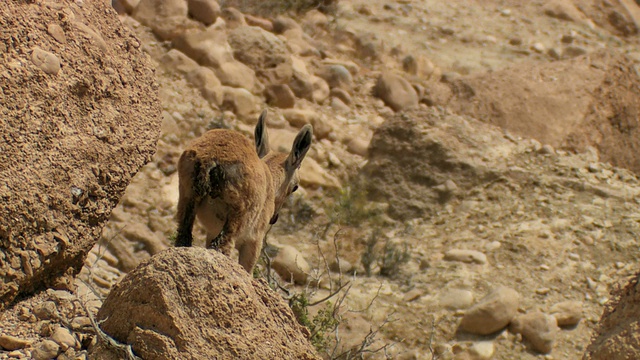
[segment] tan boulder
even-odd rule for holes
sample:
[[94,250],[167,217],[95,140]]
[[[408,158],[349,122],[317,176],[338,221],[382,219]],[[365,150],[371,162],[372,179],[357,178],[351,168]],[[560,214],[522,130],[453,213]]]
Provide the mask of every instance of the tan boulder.
[[224,93],[221,82],[216,76],[214,71],[207,67],[199,66],[196,68],[189,72],[186,77],[189,82],[195,87],[199,89],[203,97],[212,104],[219,106],[222,104]]
[[188,0],[188,14],[205,25],[209,25],[213,24],[220,15],[221,11],[220,6],[216,0]]
[[418,96],[415,90],[409,82],[401,76],[388,72],[387,72],[380,75],[374,89],[376,96],[383,100],[385,104],[395,111],[400,111],[417,107],[418,103]]
[[488,335],[503,329],[507,326],[517,313],[520,297],[517,291],[507,287],[498,287],[479,301],[479,302],[466,311],[459,326],[459,330],[480,335]]
[[546,354],[551,352],[555,343],[559,329],[557,325],[556,320],[553,316],[538,311],[521,315],[514,318],[510,325],[510,331],[516,333],[522,334],[523,338],[527,340],[532,349],[541,353]]
[[200,64],[205,66],[209,66],[213,68],[220,68],[223,64],[234,61],[233,52],[227,40],[227,37],[224,31],[212,29],[202,30],[193,29],[185,32],[179,36],[172,40],[172,44],[174,48],[180,51]]
[[294,247],[285,245],[278,248],[276,256],[272,259],[271,266],[278,274],[281,277],[286,281],[290,281],[302,285],[306,284],[310,273],[311,273],[311,267],[301,253]]
[[251,92],[259,92],[262,84],[259,84],[254,71],[239,61],[231,61],[223,64],[219,67],[214,69],[216,75],[222,84],[231,87],[244,88]]
[[[271,290],[264,280],[256,280],[235,261],[215,251],[191,247],[187,248],[170,248],[142,263],[125,277],[109,294],[98,313],[98,319],[102,321],[101,328],[119,342],[131,345],[135,354],[145,359],[210,358],[225,359],[229,358],[294,359],[308,360],[320,358],[307,339],[308,331],[299,324],[291,310],[282,297]],[[96,346],[89,356],[94,359],[107,359],[110,350]]]

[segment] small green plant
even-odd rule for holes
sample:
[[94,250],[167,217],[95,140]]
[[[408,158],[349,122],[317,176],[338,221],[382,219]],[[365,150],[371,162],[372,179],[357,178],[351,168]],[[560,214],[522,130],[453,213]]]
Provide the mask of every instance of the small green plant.
[[331,204],[327,210],[330,222],[339,225],[355,225],[367,220],[371,221],[378,215],[367,206],[369,203],[366,191],[359,187],[346,186],[338,191],[335,197],[335,201]]
[[375,229],[369,237],[365,244],[365,248],[361,258],[361,263],[365,270],[366,276],[372,276],[372,265],[377,264],[379,268],[379,275],[383,276],[392,277],[398,274],[402,265],[406,263],[410,260],[410,253],[406,243],[401,244],[397,244],[387,239],[381,249],[379,245],[381,234],[380,229]]
[[383,254],[379,262],[380,269],[379,274],[382,276],[392,277],[398,274],[401,266],[410,260],[410,254],[406,242],[400,245],[387,241],[384,246],[383,250]]
[[327,301],[322,309],[311,319],[309,317],[309,312],[308,308],[310,304],[307,297],[304,293],[299,293],[292,296],[289,300],[289,304],[299,323],[307,328],[310,332],[310,341],[315,348],[320,352],[324,351],[328,348],[330,335],[335,331],[340,322],[335,312],[335,308],[331,302]]
[[177,231],[174,231],[173,233],[168,236],[168,240],[171,245],[174,246],[177,238]]

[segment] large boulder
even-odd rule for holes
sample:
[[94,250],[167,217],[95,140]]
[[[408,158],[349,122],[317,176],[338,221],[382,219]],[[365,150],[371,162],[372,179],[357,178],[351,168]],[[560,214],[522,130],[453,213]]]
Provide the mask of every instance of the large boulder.
[[640,172],[640,157],[636,150],[640,145],[640,125],[638,117],[640,110],[640,77],[632,60],[626,56],[607,50],[570,60],[536,64],[519,64],[500,71],[461,78],[450,83],[454,96],[442,102],[452,110],[499,126],[521,136],[534,138],[544,143],[581,152],[592,146],[601,152],[601,161]]
[[[137,355],[145,359],[207,358],[212,359],[320,359],[307,339],[309,332],[299,324],[291,310],[281,296],[272,291],[264,280],[253,279],[237,262],[216,251],[193,248],[170,248],[142,263],[113,288],[98,313],[98,318],[104,320],[100,328],[120,342],[130,344]],[[107,359],[104,349],[94,349],[95,359]]]
[[3,115],[0,124],[0,203],[0,308],[6,306],[19,294],[33,292],[48,286],[66,287],[71,284],[70,278],[80,270],[85,256],[99,238],[104,225],[132,177],[152,156],[159,133],[160,107],[152,64],[140,48],[140,43],[118,19],[116,13],[103,1],[78,2],[70,0],[61,0],[54,3],[0,1],[0,51],[3,55],[0,64],[0,111]]
[[504,138],[503,134],[498,128],[456,115],[451,115],[432,108],[425,110],[410,111],[390,116],[375,132],[369,146],[369,159],[360,176],[371,199],[389,203],[389,216],[399,219],[422,217],[432,213],[437,204],[448,199],[455,186],[463,192],[477,185],[496,179],[506,168],[506,159],[514,153],[515,145]]

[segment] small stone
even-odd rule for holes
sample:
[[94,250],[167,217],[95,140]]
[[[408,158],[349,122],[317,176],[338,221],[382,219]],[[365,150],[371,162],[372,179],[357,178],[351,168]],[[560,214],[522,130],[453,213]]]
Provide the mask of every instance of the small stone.
[[520,297],[517,291],[507,287],[498,287],[465,312],[464,316],[459,326],[460,330],[474,334],[485,335],[493,333],[506,327],[516,314],[519,304]]
[[399,111],[407,109],[418,107],[418,94],[411,84],[401,76],[390,73],[383,73],[378,79],[374,91],[377,97],[383,100],[385,104],[395,111]]
[[568,258],[574,261],[578,261],[580,260],[580,256],[578,254],[574,253],[569,253],[568,256]]
[[18,338],[13,336],[7,335],[0,335],[0,348],[10,351],[22,349],[30,345],[31,343],[30,341]]
[[34,315],[40,320],[44,320],[59,319],[59,314],[55,302],[51,301],[47,301],[37,305],[33,310]]
[[74,331],[79,331],[84,330],[92,326],[92,324],[89,318],[90,317],[80,316],[79,317],[75,317],[71,322],[71,326]]
[[573,43],[575,39],[575,36],[572,34],[566,34],[562,36],[561,41],[562,43],[569,44]]
[[548,55],[555,60],[557,60],[561,59],[562,55],[562,50],[556,47],[552,47],[554,48],[550,48],[547,52]]
[[58,327],[54,329],[52,336],[51,334],[51,339],[59,345],[62,351],[66,351],[69,348],[77,348],[78,343],[75,338],[68,329],[62,327]]
[[556,337],[559,330],[555,317],[543,313],[538,311],[518,316],[512,320],[510,327],[510,331],[514,333],[521,334],[529,343],[532,349],[544,354],[550,353],[555,343]]
[[474,342],[468,350],[468,354],[472,355],[472,359],[477,360],[488,360],[492,359],[495,349],[495,347],[492,341],[480,341],[478,342]]
[[351,95],[345,90],[340,88],[335,88],[330,90],[330,96],[332,96],[340,99],[343,103],[347,105],[351,105],[352,101]]
[[61,67],[59,58],[54,54],[50,52],[45,51],[37,47],[35,47],[32,52],[31,58],[34,64],[46,73],[53,75],[57,75]]
[[283,246],[278,251],[277,255],[272,261],[272,268],[286,281],[292,281],[297,284],[303,285],[306,284],[308,276],[312,269],[302,254],[298,250],[291,246]]
[[563,301],[565,302],[558,303],[552,306],[550,310],[550,314],[555,317],[557,322],[558,326],[573,326],[577,325],[584,316],[583,311],[583,306],[582,302],[576,301]]
[[188,0],[188,13],[196,20],[200,21],[205,25],[209,25],[213,24],[220,15],[221,11],[219,4],[216,0]]
[[546,288],[539,288],[535,290],[536,294],[543,295],[547,295],[550,291],[550,289],[545,287]]
[[358,138],[353,138],[346,143],[347,151],[353,154],[365,157],[368,155],[368,150],[369,144],[365,140]]
[[415,300],[423,296],[424,295],[424,291],[420,289],[415,288],[406,293],[403,298],[403,301],[408,302],[414,301]]
[[522,44],[523,42],[524,41],[520,38],[512,38],[510,39],[509,40],[509,44],[514,46],[518,46]]
[[563,54],[565,58],[572,58],[584,55],[588,53],[589,52],[585,49],[581,47],[571,45],[573,46],[568,46],[564,48]]
[[350,72],[342,65],[327,65],[320,69],[317,75],[326,81],[330,88],[342,88],[348,91],[352,86],[353,82],[353,78]]
[[349,106],[348,106],[340,99],[336,97],[332,97],[330,105],[336,112],[345,113],[349,112],[350,110]]
[[441,293],[438,297],[438,303],[443,307],[450,310],[456,310],[469,308],[473,304],[474,298],[472,291],[461,289],[448,289]]
[[276,107],[284,109],[289,108],[293,108],[295,104],[295,96],[293,92],[289,86],[285,84],[268,85],[265,90],[265,96],[269,104]]
[[58,42],[62,44],[66,44],[67,41],[66,38],[64,31],[62,27],[56,24],[50,23],[47,28],[47,32]]
[[622,269],[626,266],[624,262],[617,262],[616,261],[615,266],[618,270]]
[[457,249],[452,249],[445,252],[444,256],[444,260],[451,261],[458,261],[466,263],[487,264],[487,259],[486,255],[481,252],[473,250]]
[[555,150],[552,145],[546,144],[541,147],[539,152],[542,154],[547,155],[553,155],[555,154]]
[[535,42],[530,48],[536,52],[540,53],[544,53],[545,49],[545,47],[542,43],[538,42]]
[[46,360],[55,359],[59,353],[60,349],[59,345],[53,341],[49,340],[43,340],[43,341],[35,345],[32,354],[32,360]]

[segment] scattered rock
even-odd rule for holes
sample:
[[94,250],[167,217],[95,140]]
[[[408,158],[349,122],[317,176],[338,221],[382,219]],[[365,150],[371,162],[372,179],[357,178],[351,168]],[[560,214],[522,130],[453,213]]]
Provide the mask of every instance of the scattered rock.
[[57,75],[60,70],[60,61],[58,57],[54,54],[50,52],[45,51],[37,47],[35,47],[32,52],[31,58],[34,64],[47,74]]
[[352,104],[352,99],[350,94],[345,90],[341,88],[332,88],[330,92],[329,96],[335,97],[341,100],[344,104],[348,106]]
[[[283,115],[293,128],[299,128],[307,124],[312,124],[318,120],[319,116],[315,111],[303,109],[288,109],[283,111]],[[314,133],[315,135],[315,128]]]
[[528,342],[535,351],[545,354],[550,353],[554,345],[559,328],[558,328],[555,317],[537,311],[515,317],[510,324],[510,331],[521,334]]
[[45,320],[58,319],[60,315],[59,315],[57,307],[54,301],[46,301],[39,304],[33,309],[33,313],[37,318],[41,320]]
[[363,157],[366,157],[368,153],[369,143],[365,140],[358,137],[355,137],[351,139],[346,143],[347,152],[348,151],[353,154],[359,155]]
[[[307,188],[316,189],[321,187],[331,189],[340,188],[341,186],[340,181],[328,173],[326,169],[319,164],[312,158],[305,158],[305,161],[303,162],[299,172],[300,180],[301,185]],[[315,134],[315,128],[314,130],[314,136]]]
[[51,336],[51,340],[58,344],[63,352],[70,348],[79,348],[79,344],[76,339],[71,332],[67,329],[59,326],[55,328]]
[[317,103],[322,103],[328,98],[330,93],[330,89],[326,81],[319,77],[315,76],[310,76],[312,92],[311,96],[311,100]]
[[255,16],[249,14],[245,14],[244,16],[246,21],[249,26],[256,26],[270,32],[273,32],[273,22],[267,19]]
[[352,86],[353,82],[353,78],[351,74],[344,66],[340,65],[328,65],[321,68],[317,74],[326,81],[330,88],[341,88],[346,90],[350,90]]
[[300,25],[296,21],[291,18],[285,16],[279,15],[273,22],[273,31],[277,34],[281,34],[288,30],[295,29],[301,29]]
[[407,55],[407,56],[403,58],[402,63],[403,70],[409,74],[419,77],[423,79],[437,78],[439,73],[439,72],[435,65],[431,61],[426,58],[422,56]]
[[196,21],[188,18],[188,5],[186,0],[141,0],[139,4],[132,12],[132,16],[141,23],[151,28],[155,34],[163,40],[171,40],[178,36],[184,31],[191,28],[198,28],[203,26]]
[[507,287],[498,287],[482,299],[475,305],[467,310],[459,326],[459,330],[480,335],[487,335],[505,328],[514,317],[516,315],[519,304],[520,297],[517,291]]
[[543,7],[543,11],[546,15],[563,20],[570,21],[576,21],[581,20],[585,18],[584,14],[570,1],[566,0],[549,0]]
[[271,264],[274,270],[286,281],[291,281],[302,286],[306,284],[311,270],[310,266],[302,254],[294,247],[285,245],[279,248],[277,254]]
[[[306,336],[305,328],[298,324],[294,315],[281,296],[272,291],[264,280],[253,279],[237,262],[216,251],[204,251],[200,248],[170,248],[154,256],[126,275],[124,279],[110,292],[98,314],[98,320],[104,320],[101,326],[104,331],[122,343],[131,344],[135,353],[142,358],[166,359],[187,358],[254,358],[275,359],[290,358],[310,360],[319,358]],[[105,359],[107,349],[97,347],[91,351],[90,358]]]
[[374,33],[366,33],[357,37],[355,42],[355,46],[356,54],[362,59],[367,59],[371,60],[380,59],[384,52],[385,46],[384,42]]
[[214,23],[221,13],[220,6],[216,0],[188,0],[188,14],[192,16],[194,19],[199,21],[208,26]]
[[44,340],[39,343],[34,345],[34,349],[32,352],[32,360],[46,360],[55,359],[58,355],[60,351],[59,345],[53,341],[49,340]]
[[185,75],[195,70],[199,67],[198,63],[179,50],[171,49],[161,57],[160,65],[169,71],[177,71],[183,75]]
[[66,44],[67,41],[66,38],[64,31],[60,25],[52,23],[50,24],[49,24],[47,28],[47,32],[58,42],[62,44]]
[[258,77],[265,84],[286,84],[290,82],[293,75],[292,61],[291,56],[284,41],[275,35],[259,27],[247,26],[243,26],[235,29],[230,32],[228,36],[229,43],[233,49],[234,58],[253,69]]
[[231,7],[227,7],[222,10],[222,16],[226,23],[227,29],[234,29],[240,27],[246,26],[247,24],[244,16],[238,9]]
[[31,343],[30,341],[18,338],[13,336],[7,335],[0,335],[0,348],[9,351],[17,350],[22,349],[30,345]]
[[473,305],[474,297],[472,292],[468,290],[460,289],[444,289],[442,293],[439,294],[438,299],[438,303],[443,307],[450,310],[457,310],[464,309],[468,308]]
[[284,84],[279,84],[277,85],[270,85],[266,87],[265,92],[265,96],[268,103],[273,106],[284,109],[293,108],[295,104],[295,95],[289,86]]
[[237,88],[222,86],[223,94],[222,110],[231,110],[239,117],[246,120],[251,118],[258,110],[259,103],[257,98],[244,88]]
[[451,261],[458,261],[467,263],[486,264],[487,262],[487,258],[485,254],[479,251],[472,250],[458,249],[452,249],[445,252],[444,256],[444,260]]
[[172,44],[174,48],[182,52],[189,57],[202,65],[211,67],[215,69],[220,68],[223,64],[235,61],[231,47],[228,42],[225,32],[210,28],[206,30],[193,29],[185,32],[173,39]]
[[218,68],[214,69],[215,74],[222,84],[231,87],[242,88],[252,92],[259,90],[258,81],[254,71],[241,62],[233,60],[233,61],[224,63]]
[[350,111],[350,108],[340,99],[336,97],[332,97],[330,105],[336,112],[341,113],[346,113]]
[[[199,66],[198,67],[189,72],[186,77],[189,82],[195,87],[199,89],[204,99],[217,106],[219,106],[223,103],[224,94],[220,80],[216,76],[214,71],[207,67]],[[163,250],[166,246],[155,234],[152,236],[147,236],[146,239],[156,239],[152,241],[143,242],[146,244],[151,244],[154,249]],[[164,244],[164,246],[160,246],[159,243]]]
[[385,104],[395,111],[399,111],[417,107],[418,103],[418,96],[415,90],[408,81],[400,76],[388,72],[380,75],[378,79],[374,90],[377,97],[383,100]]
[[563,301],[565,302],[558,303],[552,306],[550,310],[550,314],[555,317],[557,322],[558,326],[573,326],[577,325],[584,316],[583,311],[583,306],[582,302],[578,301]]

